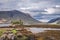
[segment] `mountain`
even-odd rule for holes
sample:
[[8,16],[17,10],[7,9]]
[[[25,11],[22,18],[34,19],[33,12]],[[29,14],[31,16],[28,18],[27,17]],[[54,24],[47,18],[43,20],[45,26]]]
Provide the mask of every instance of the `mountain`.
[[10,23],[11,20],[22,20],[24,24],[34,24],[41,23],[41,22],[33,18],[28,14],[15,10],[11,10],[13,11],[0,11],[0,20],[3,19],[7,20],[6,24],[7,23]]
[[54,14],[56,13],[52,14],[43,14],[39,13],[38,15],[34,16],[35,19],[42,20],[46,20],[50,21],[52,19],[60,17],[60,14]]
[[60,17],[56,18],[55,18],[49,21],[48,23],[53,23],[60,24]]

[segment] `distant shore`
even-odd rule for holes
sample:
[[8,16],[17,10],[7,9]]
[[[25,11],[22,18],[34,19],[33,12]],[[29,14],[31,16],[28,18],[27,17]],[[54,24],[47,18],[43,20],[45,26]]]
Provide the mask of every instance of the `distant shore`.
[[19,27],[17,28],[22,27],[29,27],[33,28],[31,27],[42,28],[60,28],[60,25],[58,24],[44,24],[32,25],[17,25],[13,27],[13,25],[9,24],[0,24],[0,28],[15,28]]

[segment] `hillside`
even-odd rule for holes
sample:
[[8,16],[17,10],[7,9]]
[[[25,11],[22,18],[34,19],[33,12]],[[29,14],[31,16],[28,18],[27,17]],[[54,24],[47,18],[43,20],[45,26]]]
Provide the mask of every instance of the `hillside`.
[[49,21],[48,23],[53,23],[60,24],[60,17],[56,18],[55,18]]
[[11,20],[22,20],[24,24],[36,24],[41,22],[33,18],[28,14],[26,14],[22,12],[15,10],[11,10],[13,11],[0,11],[0,20],[4,19],[8,21],[4,23],[10,23]]

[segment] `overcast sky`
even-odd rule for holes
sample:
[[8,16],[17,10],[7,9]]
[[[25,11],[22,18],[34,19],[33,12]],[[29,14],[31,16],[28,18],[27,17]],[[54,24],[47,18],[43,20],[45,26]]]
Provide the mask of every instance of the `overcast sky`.
[[[48,15],[55,14],[60,14],[60,0],[0,0],[0,11],[15,10],[18,10],[23,12],[28,13],[33,17],[38,20],[43,21],[48,21],[50,19],[48,18],[52,18],[50,16],[46,16],[48,13]],[[55,16],[51,16],[54,18],[57,16],[58,17],[60,17],[60,16],[57,15]],[[44,16],[40,14],[42,14],[47,14]],[[41,16],[41,20],[40,18]]]

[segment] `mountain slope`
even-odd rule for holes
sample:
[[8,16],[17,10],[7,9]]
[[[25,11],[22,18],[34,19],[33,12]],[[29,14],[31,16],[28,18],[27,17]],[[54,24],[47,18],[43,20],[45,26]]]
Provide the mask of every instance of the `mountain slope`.
[[26,14],[22,12],[15,10],[11,10],[13,11],[0,11],[0,19],[2,19],[2,18],[7,20],[7,22],[11,21],[12,20],[21,20],[25,23],[23,24],[36,24],[41,22],[39,21],[38,21],[30,16],[29,14]]
[[60,17],[53,19],[48,22],[49,23],[55,23],[59,24],[60,22]]

